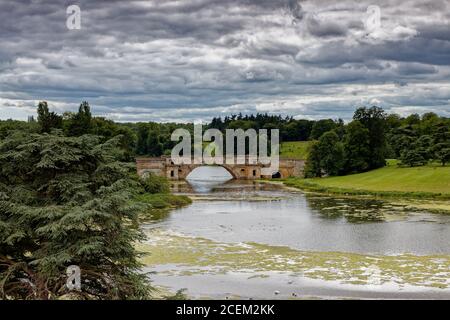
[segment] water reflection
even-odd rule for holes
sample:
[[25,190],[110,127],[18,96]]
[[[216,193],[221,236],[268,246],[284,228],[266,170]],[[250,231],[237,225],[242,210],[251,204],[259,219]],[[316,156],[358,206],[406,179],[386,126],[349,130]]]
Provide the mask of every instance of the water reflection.
[[340,218],[344,217],[348,222],[365,222],[384,221],[396,219],[401,219],[405,218],[406,206],[401,206],[387,205],[385,202],[374,199],[357,199],[347,198],[343,199],[326,196],[316,196],[306,195],[306,197],[310,206],[314,211],[314,213],[320,214],[323,218]]
[[216,166],[202,166],[204,167],[199,167],[193,170],[187,177],[188,185],[194,193],[206,193],[213,192],[215,188],[221,186],[226,182],[231,180],[232,176],[227,170],[222,167]]

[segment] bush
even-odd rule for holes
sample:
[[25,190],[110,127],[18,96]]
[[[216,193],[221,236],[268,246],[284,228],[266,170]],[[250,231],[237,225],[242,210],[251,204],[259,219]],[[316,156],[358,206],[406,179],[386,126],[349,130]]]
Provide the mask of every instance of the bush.
[[164,193],[168,193],[170,192],[169,185],[167,178],[155,175],[156,174],[150,174],[144,178],[141,179],[141,183],[145,191],[146,192],[151,194]]

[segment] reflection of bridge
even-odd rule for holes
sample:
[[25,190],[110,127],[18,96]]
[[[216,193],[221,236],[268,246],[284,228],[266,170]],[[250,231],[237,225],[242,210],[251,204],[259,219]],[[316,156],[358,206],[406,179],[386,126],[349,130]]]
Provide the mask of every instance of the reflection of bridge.
[[[262,175],[261,169],[270,166],[254,161],[249,161],[247,157],[244,164],[217,164],[224,168],[232,175],[234,179],[247,180],[265,178],[282,178],[293,177],[302,175],[305,162],[304,160],[288,159],[279,159],[279,169],[271,175]],[[184,179],[197,167],[205,166],[207,164],[174,164],[169,157],[163,157],[155,158],[143,157],[136,159],[137,167],[137,173],[141,176],[147,173],[152,173],[161,176],[165,176],[169,179],[174,180],[180,180]]]

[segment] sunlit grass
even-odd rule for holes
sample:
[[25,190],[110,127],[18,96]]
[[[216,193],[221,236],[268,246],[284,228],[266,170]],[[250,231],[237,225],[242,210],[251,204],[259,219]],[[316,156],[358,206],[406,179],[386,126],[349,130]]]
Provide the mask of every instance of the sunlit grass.
[[293,141],[291,142],[283,142],[281,143],[280,152],[280,156],[283,158],[289,158],[305,160],[307,157],[309,151],[309,147],[311,143],[310,141]]
[[334,193],[347,193],[356,194],[373,193],[381,195],[385,193],[393,193],[393,195],[417,196],[422,197],[435,196],[450,197],[450,166],[443,167],[437,164],[419,167],[398,167],[395,160],[390,160],[387,167],[363,173],[344,176],[320,178],[308,179],[290,179],[286,184],[301,188],[318,189],[314,191],[322,191]]

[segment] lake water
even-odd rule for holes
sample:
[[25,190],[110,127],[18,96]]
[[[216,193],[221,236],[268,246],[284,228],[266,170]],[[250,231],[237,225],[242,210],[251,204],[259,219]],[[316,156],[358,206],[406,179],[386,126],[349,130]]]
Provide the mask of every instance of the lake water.
[[[197,238],[214,245],[204,252],[210,260],[210,252],[218,250],[221,262],[216,265],[228,263],[222,255],[223,250],[236,246],[265,246],[266,252],[272,252],[274,248],[286,248],[290,253],[274,254],[279,259],[292,259],[292,255],[329,252],[350,254],[392,256],[410,254],[418,256],[450,255],[450,216],[430,213],[422,210],[413,210],[403,205],[394,205],[380,200],[340,198],[306,194],[299,191],[285,188],[281,185],[250,181],[225,181],[230,177],[223,169],[216,167],[203,167],[190,174],[188,183],[176,183],[173,187],[174,193],[191,195],[194,199],[193,205],[172,211],[167,217],[144,226],[149,234],[158,232],[158,239],[166,237],[164,241],[183,238],[186,244]],[[266,298],[272,295],[272,290],[297,282],[289,279],[297,270],[289,266],[290,272],[283,273],[284,268],[257,265],[262,274],[248,269],[247,264],[241,268],[224,269],[220,272],[210,272],[215,266],[204,265],[202,271],[194,272],[193,266],[202,264],[193,262],[162,263],[151,270],[161,271],[166,276],[155,276],[156,282],[176,290],[178,281],[189,284],[188,292],[197,296],[202,295],[220,297],[230,295]],[[368,285],[360,286],[344,283],[338,279],[312,279],[302,276],[300,285],[304,292],[316,296],[323,296],[324,287],[329,296],[363,297],[388,297],[404,294],[408,297],[449,297],[445,279],[445,288],[438,290],[425,286],[418,291],[419,286],[410,286],[407,282],[395,290],[388,282],[372,290]],[[258,275],[258,281],[248,281],[247,286],[242,284],[242,279],[253,279],[252,275]],[[178,272],[168,271],[190,271],[188,275]],[[192,253],[199,260],[206,258]],[[280,297],[288,298],[288,294]],[[443,274],[447,279],[449,274]]]

